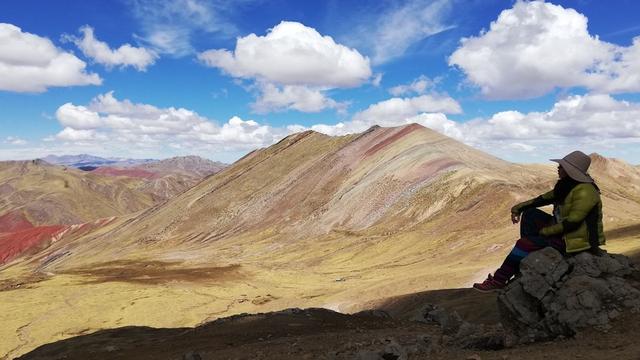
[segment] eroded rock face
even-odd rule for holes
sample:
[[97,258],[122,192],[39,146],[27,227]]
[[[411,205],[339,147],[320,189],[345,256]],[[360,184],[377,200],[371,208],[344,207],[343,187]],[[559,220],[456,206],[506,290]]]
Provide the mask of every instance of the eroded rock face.
[[638,272],[625,256],[604,254],[596,256],[586,252],[565,258],[553,248],[546,248],[528,255],[521,263],[521,276],[510,283],[498,297],[498,304],[506,335],[512,335],[515,342],[529,342],[556,338],[561,335],[572,336],[580,329],[589,326],[609,327],[609,322],[625,310],[640,311],[640,291],[636,280]]

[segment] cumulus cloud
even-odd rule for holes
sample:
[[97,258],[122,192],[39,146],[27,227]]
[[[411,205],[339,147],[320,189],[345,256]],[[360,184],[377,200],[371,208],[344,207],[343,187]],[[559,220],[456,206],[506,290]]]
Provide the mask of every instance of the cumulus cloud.
[[108,44],[97,39],[94,34],[94,29],[87,25],[80,28],[80,32],[84,35],[80,38],[69,35],[64,36],[63,39],[73,42],[82,51],[84,55],[92,59],[96,62],[105,65],[108,69],[117,66],[124,67],[131,66],[140,71],[145,71],[147,67],[153,64],[158,56],[154,51],[141,47],[134,47],[129,44],[122,45],[117,49],[111,49]]
[[[573,148],[580,147],[594,151],[622,150],[630,144],[640,144],[640,104],[617,100],[608,95],[590,94],[569,96],[557,102],[549,111],[522,113],[518,111],[509,111],[499,112],[486,119],[477,119],[462,123],[442,117],[439,124],[431,126],[433,129],[471,145],[504,158],[519,159],[513,154],[532,153],[534,149],[546,159],[554,153],[568,151]],[[429,126],[429,123],[421,122],[425,116],[422,114],[408,120]]]
[[595,92],[606,92],[610,93],[640,91],[640,38],[636,38],[631,47],[623,47],[602,41],[588,32],[587,25],[588,19],[577,11],[541,1],[518,1],[512,9],[504,10],[490,26],[489,30],[475,37],[461,39],[461,46],[449,57],[449,64],[457,66],[464,72],[471,83],[477,86],[486,97],[500,99],[530,98],[540,96],[558,87],[563,88],[578,86],[588,88]]
[[336,109],[341,112],[345,111],[348,104],[338,102],[325,96],[323,92],[319,90],[303,86],[286,85],[281,88],[269,83],[261,85],[260,94],[257,100],[251,105],[253,110],[258,113],[265,113],[291,109],[310,113],[319,112],[325,109]]
[[[599,152],[612,156],[640,159],[640,103],[618,100],[609,95],[598,94],[574,95],[560,99],[550,110],[537,112],[501,111],[489,117],[460,122],[447,117],[461,112],[459,104],[448,96],[435,94],[406,98],[393,98],[371,105],[348,120],[337,124],[291,125],[281,128],[264,125],[254,121],[233,117],[221,125],[185,108],[162,108],[118,99],[110,92],[96,97],[87,105],[63,104],[55,114],[64,129],[55,136],[47,138],[49,151],[34,148],[30,156],[36,151],[45,154],[57,149],[73,149],[77,152],[120,153],[126,155],[146,153],[153,157],[163,148],[167,154],[184,153],[198,153],[210,157],[233,150],[237,153],[229,160],[236,160],[244,152],[273,144],[289,134],[310,129],[330,135],[342,135],[361,132],[374,125],[395,126],[417,123],[502,158],[514,161],[543,161],[577,149],[589,152]],[[0,158],[7,157],[9,153],[0,149]]]
[[449,96],[439,95],[423,95],[418,97],[406,98],[393,98],[371,105],[366,109],[354,115],[353,121],[366,123],[371,125],[376,124],[383,126],[389,126],[405,119],[411,116],[424,112],[435,113],[439,112],[453,114],[457,114],[463,112],[458,102]]
[[251,120],[243,120],[238,117],[233,117],[221,126],[191,110],[180,108],[160,108],[147,104],[138,104],[126,99],[118,100],[111,91],[96,97],[86,106],[67,103],[59,107],[55,116],[64,129],[57,134],[54,139],[71,143],[81,143],[93,146],[108,145],[114,148],[147,149],[161,149],[165,146],[195,150],[216,152],[231,151],[243,151],[272,144],[287,133],[285,129],[274,129]]
[[516,148],[530,151],[536,142],[545,141],[558,141],[564,139],[571,141],[578,141],[602,139],[640,139],[640,104],[616,100],[609,95],[592,94],[569,96],[557,102],[549,111],[524,113],[517,111],[507,111],[499,112],[486,119],[476,119],[466,122],[459,122],[449,119],[443,114],[422,113],[405,119],[404,122],[416,122],[472,145],[481,147],[500,142],[505,142]]
[[66,103],[59,107],[56,112],[56,117],[62,126],[71,128],[84,130],[97,128],[103,125],[103,119],[101,119],[98,113],[90,110],[83,106],[76,106],[71,103]]
[[100,85],[102,81],[98,74],[85,72],[86,64],[75,56],[56,47],[49,39],[23,31],[19,27],[6,23],[0,23],[0,90],[20,92],[44,92],[50,87],[86,85]]
[[418,94],[423,94],[437,83],[438,79],[433,80],[424,75],[422,75],[417,78],[413,80],[410,84],[404,84],[393,87],[389,89],[389,93],[395,96],[400,96],[413,93]]
[[87,130],[79,129],[75,129],[70,127],[66,127],[56,135],[56,138],[60,140],[76,142],[78,141],[97,140],[106,140],[106,137],[100,133],[101,136],[98,135],[95,130],[91,129]]
[[363,83],[372,75],[368,58],[361,55],[357,50],[338,44],[330,36],[323,36],[314,29],[300,23],[283,21],[272,29],[264,36],[258,36],[254,34],[239,38],[234,51],[219,49],[209,50],[201,53],[198,57],[205,65],[219,68],[232,76],[248,79],[258,79],[284,85],[308,85],[324,87],[352,87]]
[[274,110],[292,109],[305,112],[317,112],[328,108],[341,109],[343,105],[327,97],[324,92],[330,89],[354,87],[367,82],[372,76],[369,60],[356,50],[337,43],[329,36],[323,36],[314,29],[300,23],[283,21],[262,36],[251,34],[237,39],[235,50],[217,49],[207,50],[198,55],[199,60],[207,66],[218,68],[236,78],[254,81],[260,91],[259,97],[253,107],[258,113]]
[[[310,129],[330,135],[341,135],[360,132],[365,130],[374,125],[385,126],[397,126],[417,122],[427,126],[434,124],[438,121],[436,118],[441,116],[446,119],[445,113],[450,114],[457,114],[463,112],[458,102],[448,96],[435,94],[408,98],[393,98],[376,103],[361,111],[356,113],[349,121],[339,123],[335,125],[317,124],[310,127]],[[288,128],[291,131],[303,131],[306,127],[295,125]],[[425,115],[422,122],[415,117],[421,114]]]
[[476,135],[482,137],[498,138],[505,137],[516,139],[555,138],[559,137],[570,138],[640,138],[640,104],[626,101],[619,101],[609,95],[594,94],[590,95],[576,95],[565,98],[557,102],[549,112],[533,112],[525,114],[515,111],[495,114],[484,126],[476,126]]

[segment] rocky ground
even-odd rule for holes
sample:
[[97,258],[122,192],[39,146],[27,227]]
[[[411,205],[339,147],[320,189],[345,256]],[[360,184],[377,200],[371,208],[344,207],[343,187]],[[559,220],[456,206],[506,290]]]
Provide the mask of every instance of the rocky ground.
[[635,339],[640,330],[640,317],[636,314],[626,314],[612,323],[612,328],[606,332],[593,329],[582,332],[572,338],[563,338],[541,343],[519,345],[509,349],[465,349],[446,344],[447,339],[438,325],[376,317],[370,314],[344,315],[322,309],[312,309],[302,310],[293,309],[282,312],[231,317],[196,328],[160,329],[133,327],[102,331],[44,346],[18,359],[242,359],[444,359],[638,359],[640,355],[640,345]]
[[[433,292],[390,300],[376,309],[348,315],[321,308],[301,309],[295,308],[263,314],[243,314],[220,319],[192,328],[157,329],[146,327],[128,327],[101,331],[60,341],[39,348],[18,359],[182,359],[186,360],[223,359],[360,359],[364,360],[399,359],[640,359],[640,343],[635,340],[640,328],[640,300],[639,271],[627,257],[607,254],[596,256],[585,253],[565,259],[552,249],[545,249],[529,256],[522,264],[522,276],[510,284],[506,290],[498,293],[480,294],[468,289]],[[441,304],[424,303],[435,300]]]

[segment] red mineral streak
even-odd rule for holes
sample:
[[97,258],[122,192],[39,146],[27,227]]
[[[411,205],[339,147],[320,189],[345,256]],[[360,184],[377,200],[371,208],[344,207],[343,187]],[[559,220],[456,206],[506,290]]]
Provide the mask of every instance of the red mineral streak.
[[437,159],[426,162],[419,166],[415,171],[415,175],[423,180],[430,178],[437,174],[443,170],[450,168],[457,165],[462,165],[461,162],[453,159],[445,158],[440,158],[442,159]]
[[43,245],[47,242],[51,240],[68,226],[64,225],[51,225],[49,226],[41,226],[9,233],[4,233],[0,234],[0,264],[4,263],[30,250]]
[[12,211],[0,216],[0,233],[14,232],[17,231],[33,228],[33,226],[26,218],[21,212],[16,211]]
[[64,237],[73,236],[81,236],[110,223],[116,218],[114,217],[95,220],[94,222],[70,225],[54,225],[34,227],[27,229],[11,232],[0,233],[0,265],[26,253],[45,248],[54,242],[59,240]]
[[423,128],[423,127],[417,124],[411,124],[401,129],[401,130],[378,143],[366,151],[364,155],[366,156],[370,156],[376,153],[406,135],[416,130]]

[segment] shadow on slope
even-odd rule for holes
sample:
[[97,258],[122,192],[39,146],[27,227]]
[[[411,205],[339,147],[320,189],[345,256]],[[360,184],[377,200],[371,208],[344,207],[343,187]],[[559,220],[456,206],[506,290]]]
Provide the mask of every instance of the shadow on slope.
[[639,224],[635,224],[622,227],[607,231],[605,234],[607,240],[613,240],[623,238],[636,236],[640,236],[640,222]]
[[[359,344],[392,334],[394,338],[408,337],[414,339],[420,334],[437,333],[437,328],[431,325],[399,321],[366,313],[351,315],[342,314],[325,309],[290,309],[266,314],[238,315],[221,319],[193,328],[158,329],[146,327],[127,327],[101,331],[60,341],[43,346],[17,359],[52,359],[56,358],[73,359],[202,359],[236,358],[251,359],[261,358],[286,359],[319,358],[348,341]],[[317,355],[311,357],[302,357],[309,353]]]
[[209,282],[213,281],[220,282],[234,281],[244,277],[240,272],[241,265],[232,265],[217,267],[180,267],[181,262],[144,261],[122,260],[118,260],[67,270],[62,273],[73,275],[79,275],[88,279],[83,282],[90,284],[109,282],[124,282],[144,284],[159,284],[171,281],[204,282]]
[[382,310],[388,313],[393,317],[398,319],[409,320],[420,315],[420,311],[427,305],[432,304],[444,309],[448,312],[456,311],[464,320],[473,323],[491,325],[499,323],[500,321],[497,304],[497,293],[482,293],[470,288],[462,288],[458,289],[448,289],[427,291],[399,296],[386,299],[380,301],[375,304],[371,304],[374,308]]
[[564,339],[499,350],[462,349],[442,345],[442,331],[437,325],[408,321],[412,313],[426,304],[436,304],[450,311],[458,311],[464,318],[489,324],[497,321],[496,295],[478,293],[470,289],[452,289],[410,294],[385,300],[379,307],[398,317],[391,318],[375,311],[366,311],[350,315],[342,314],[325,309],[293,309],[261,314],[243,314],[220,319],[194,328],[159,329],[147,327],[127,327],[98,331],[91,334],[78,336],[42,346],[18,358],[25,360],[54,359],[138,359],[251,359],[353,359],[365,354],[396,346],[409,353],[408,359],[434,358],[445,360],[473,358],[492,359],[513,358],[531,360],[545,358],[566,358],[601,359],[605,358],[636,359],[640,346],[636,339],[640,326],[640,315],[621,316],[607,333],[589,329],[574,339]]

